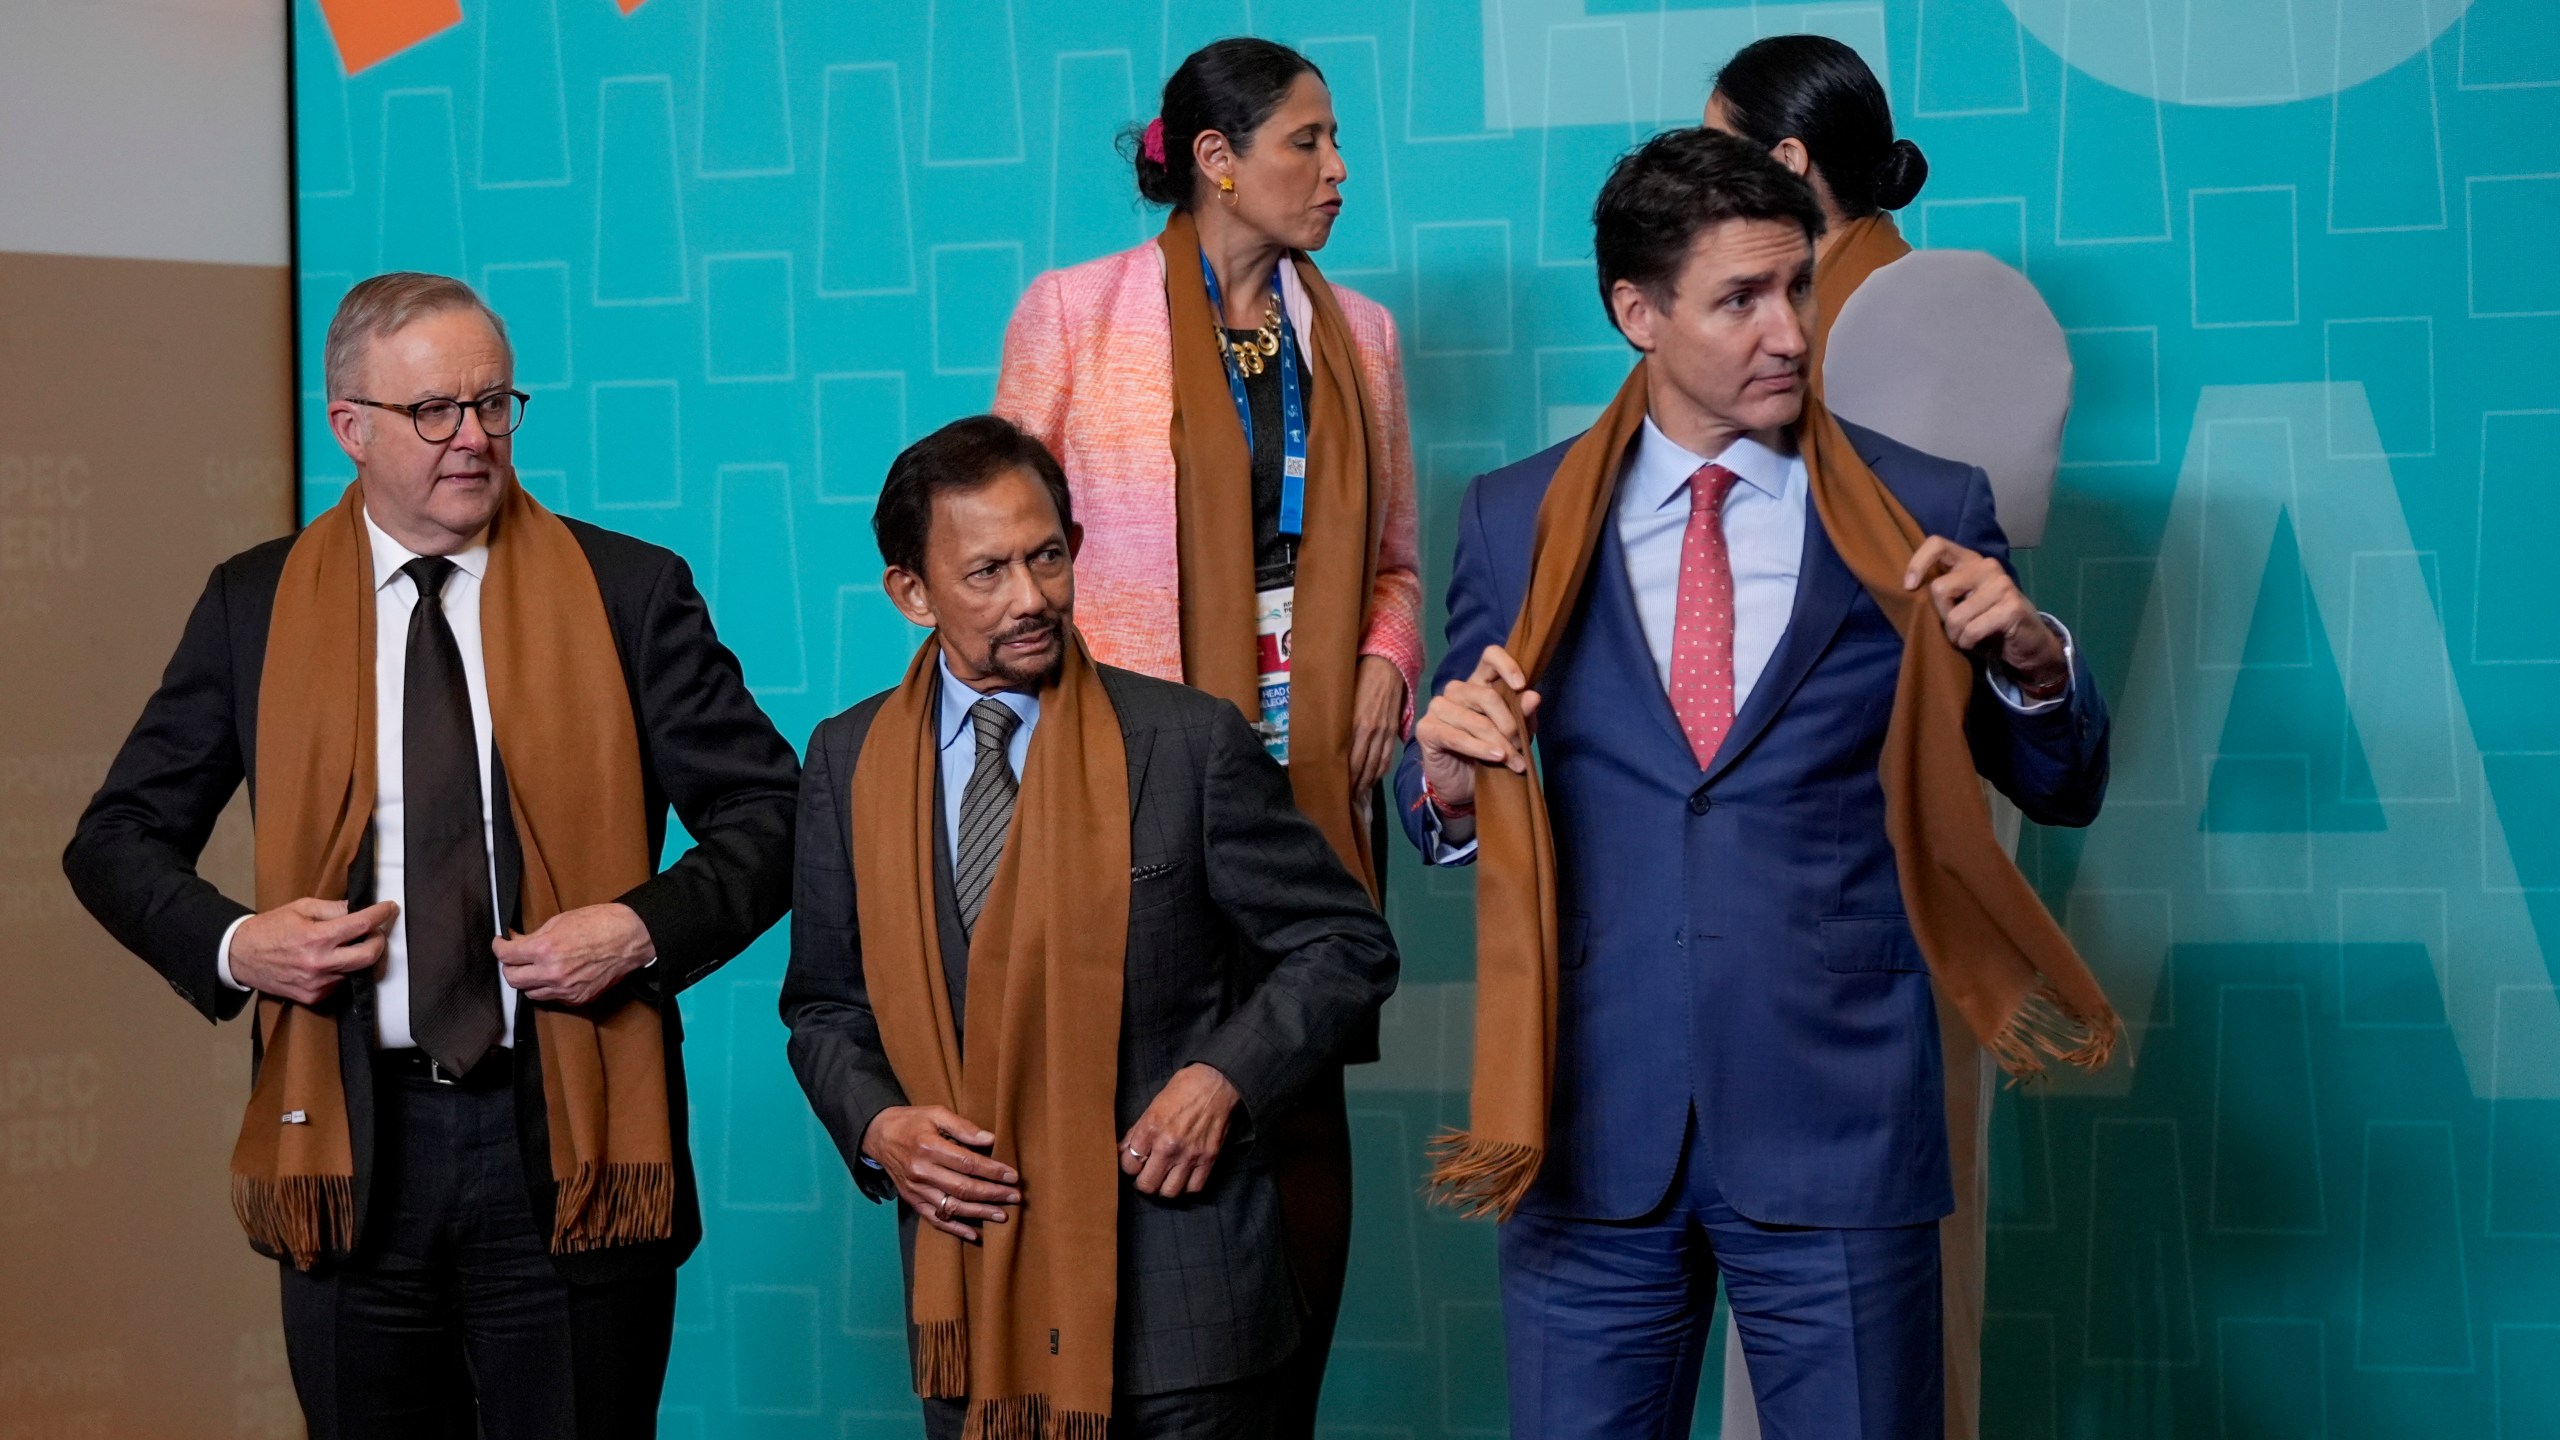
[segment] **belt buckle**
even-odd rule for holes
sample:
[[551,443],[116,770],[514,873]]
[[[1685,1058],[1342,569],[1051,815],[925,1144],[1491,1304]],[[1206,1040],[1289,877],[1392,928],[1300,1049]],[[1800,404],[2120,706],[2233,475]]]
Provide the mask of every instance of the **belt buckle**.
[[451,1087],[460,1085],[462,1077],[447,1069],[430,1055],[428,1069],[428,1077],[433,1084]]

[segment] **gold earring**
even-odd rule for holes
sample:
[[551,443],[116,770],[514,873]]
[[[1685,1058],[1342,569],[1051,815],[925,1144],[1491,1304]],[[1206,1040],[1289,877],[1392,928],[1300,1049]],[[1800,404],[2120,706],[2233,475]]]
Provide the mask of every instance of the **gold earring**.
[[1235,203],[1236,197],[1235,185],[1231,177],[1221,176],[1219,182],[1221,198],[1231,205]]

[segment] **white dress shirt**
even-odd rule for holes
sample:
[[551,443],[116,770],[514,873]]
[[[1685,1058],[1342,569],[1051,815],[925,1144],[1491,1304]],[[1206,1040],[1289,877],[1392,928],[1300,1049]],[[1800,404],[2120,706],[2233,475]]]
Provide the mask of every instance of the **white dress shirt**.
[[[419,590],[400,568],[420,557],[387,535],[367,515],[364,520],[371,547],[375,586],[375,798],[373,816],[376,900],[402,903],[376,976],[376,1043],[383,1049],[411,1047],[405,894],[403,735],[407,637]],[[449,558],[457,568],[445,581],[440,599],[463,663],[478,753],[484,843],[490,856],[491,913],[502,921],[497,897],[492,802],[491,744],[492,724],[480,620],[480,603],[489,557],[485,534]],[[502,1045],[511,1044],[517,992],[495,975],[502,1006]],[[221,937],[217,972],[225,985],[245,990],[232,976],[229,957],[237,920]]]
[[959,681],[950,671],[946,659],[936,656],[941,685],[937,721],[940,787],[947,847],[956,870],[963,799],[976,765],[976,729],[969,719],[970,709],[980,700],[994,698],[1012,710],[1021,719],[1007,740],[1007,759],[1018,784],[1023,773],[1031,737],[1040,717],[1040,700],[1036,694],[1011,691],[984,694]]
[[[1744,435],[1711,460],[1738,476],[1720,510],[1734,586],[1734,710],[1738,717],[1782,640],[1792,617],[1810,508],[1808,472],[1800,453],[1783,453]],[[1614,516],[1638,616],[1660,683],[1669,692],[1683,543],[1689,518],[1691,476],[1711,461],[1676,444],[1648,416],[1624,470],[1614,503]],[[2068,703],[2070,689],[2040,701],[2026,701],[2012,679],[1994,666],[1985,675],[1996,696],[2019,714],[2038,713]],[[1426,863],[1453,864],[1472,860],[1476,843],[1448,847],[1439,840],[1438,815],[1425,806]],[[2067,664],[2075,661],[2073,639],[2059,621],[2043,616],[2062,640]]]

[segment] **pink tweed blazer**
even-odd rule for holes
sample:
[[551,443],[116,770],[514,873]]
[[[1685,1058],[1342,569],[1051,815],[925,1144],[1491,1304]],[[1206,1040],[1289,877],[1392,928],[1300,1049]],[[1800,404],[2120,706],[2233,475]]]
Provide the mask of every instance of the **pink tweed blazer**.
[[[1037,277],[1019,303],[1008,327],[994,410],[1046,442],[1065,468],[1085,542],[1076,562],[1078,623],[1099,660],[1176,682],[1182,680],[1174,458],[1168,441],[1173,410],[1170,325],[1161,252],[1151,240],[1137,248]],[[1386,515],[1362,652],[1389,658],[1405,679],[1409,730],[1423,662],[1415,487],[1407,413],[1395,325],[1384,306],[1335,286],[1361,361],[1365,389],[1384,433]]]

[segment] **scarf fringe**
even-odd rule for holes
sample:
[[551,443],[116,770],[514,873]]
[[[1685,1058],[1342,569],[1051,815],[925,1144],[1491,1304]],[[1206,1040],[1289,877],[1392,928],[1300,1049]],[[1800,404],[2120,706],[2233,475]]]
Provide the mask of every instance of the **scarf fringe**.
[[269,1251],[289,1254],[297,1269],[308,1272],[322,1253],[340,1251],[351,1245],[355,1226],[352,1176],[311,1175],[274,1178],[233,1175],[230,1192],[236,1216],[250,1238]]
[[669,1238],[673,1232],[674,1178],[672,1162],[585,1162],[559,1186],[552,1244],[554,1254],[572,1254],[624,1244]]
[[2047,1058],[2093,1073],[2108,1064],[2123,1034],[2123,1021],[2111,1009],[2094,1018],[2078,1014],[2041,978],[1986,1045],[2013,1085],[2047,1078]]
[[1110,1416],[1091,1412],[1063,1410],[1053,1407],[1046,1395],[1034,1394],[973,1402],[964,1429],[965,1440],[1108,1440]]
[[915,1324],[912,1361],[914,1391],[922,1398],[962,1399],[967,1394],[968,1343],[965,1319],[951,1319]]
[[1507,1220],[1515,1212],[1543,1164],[1544,1147],[1483,1139],[1464,1131],[1449,1130],[1434,1138],[1427,1148],[1432,1167],[1425,1184],[1429,1202],[1454,1208],[1465,1218]]

